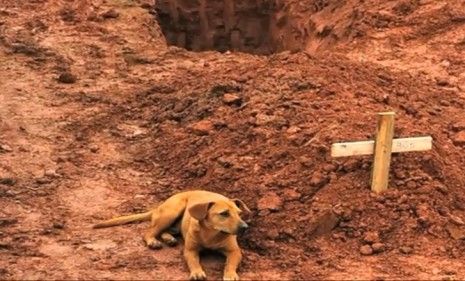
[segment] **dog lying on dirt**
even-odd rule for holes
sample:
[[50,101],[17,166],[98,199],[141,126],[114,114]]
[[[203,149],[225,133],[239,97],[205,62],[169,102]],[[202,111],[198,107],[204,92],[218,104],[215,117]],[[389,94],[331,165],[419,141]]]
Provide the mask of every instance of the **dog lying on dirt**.
[[159,206],[145,213],[119,217],[94,225],[94,228],[100,228],[120,225],[132,222],[151,220],[151,225],[144,237],[145,244],[152,249],[160,249],[163,243],[158,238],[170,246],[176,245],[177,241],[173,234],[181,232],[184,239],[184,256],[190,271],[190,280],[206,280],[206,275],[200,264],[199,253],[202,249],[209,249],[218,250],[226,256],[226,262],[223,280],[240,280],[236,271],[242,257],[241,250],[238,245],[236,235],[246,230],[249,226],[240,218],[241,210],[250,211],[244,202],[238,199],[231,199],[216,193],[205,191],[187,191],[175,195],[169,198]]

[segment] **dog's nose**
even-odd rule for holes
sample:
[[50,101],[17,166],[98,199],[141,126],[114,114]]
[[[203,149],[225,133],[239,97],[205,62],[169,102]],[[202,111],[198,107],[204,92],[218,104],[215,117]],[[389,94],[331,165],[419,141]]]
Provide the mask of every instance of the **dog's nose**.
[[245,232],[248,228],[249,227],[247,223],[243,222],[241,222],[238,228],[238,232],[241,233]]

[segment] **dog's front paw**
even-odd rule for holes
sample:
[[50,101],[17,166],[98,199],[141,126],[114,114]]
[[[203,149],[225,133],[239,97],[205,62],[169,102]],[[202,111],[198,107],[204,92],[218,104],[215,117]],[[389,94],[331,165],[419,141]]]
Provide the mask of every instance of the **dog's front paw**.
[[223,279],[225,281],[235,281],[240,280],[240,279],[237,273],[235,272],[227,272],[229,273],[225,273]]
[[199,270],[191,272],[189,279],[192,280],[206,280],[206,275],[204,271],[202,270]]

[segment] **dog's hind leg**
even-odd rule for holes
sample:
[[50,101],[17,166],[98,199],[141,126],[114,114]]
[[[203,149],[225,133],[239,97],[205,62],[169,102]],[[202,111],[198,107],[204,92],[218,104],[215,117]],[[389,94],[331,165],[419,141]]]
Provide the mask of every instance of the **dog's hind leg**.
[[[168,200],[161,205],[155,210],[153,211],[152,216],[151,227],[147,231],[144,237],[147,246],[153,249],[158,249],[162,247],[162,243],[157,239],[163,232],[176,222],[176,221],[182,214],[185,208],[185,204],[183,204],[178,200]],[[170,238],[175,238],[171,236]]]
[[175,237],[175,235],[180,235],[181,233],[181,218],[180,218],[172,225],[161,235],[161,239],[163,242],[169,246],[173,247],[177,245],[178,241]]

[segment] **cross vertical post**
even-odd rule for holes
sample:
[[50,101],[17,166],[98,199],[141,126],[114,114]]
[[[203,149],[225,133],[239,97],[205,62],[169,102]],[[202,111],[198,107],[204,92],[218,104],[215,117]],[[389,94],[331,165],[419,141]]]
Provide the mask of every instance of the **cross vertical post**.
[[373,192],[378,193],[385,191],[388,187],[389,173],[392,150],[393,139],[394,133],[394,123],[395,113],[393,112],[378,113],[378,124],[375,143],[374,152],[374,160],[372,174],[372,184],[371,188]]

